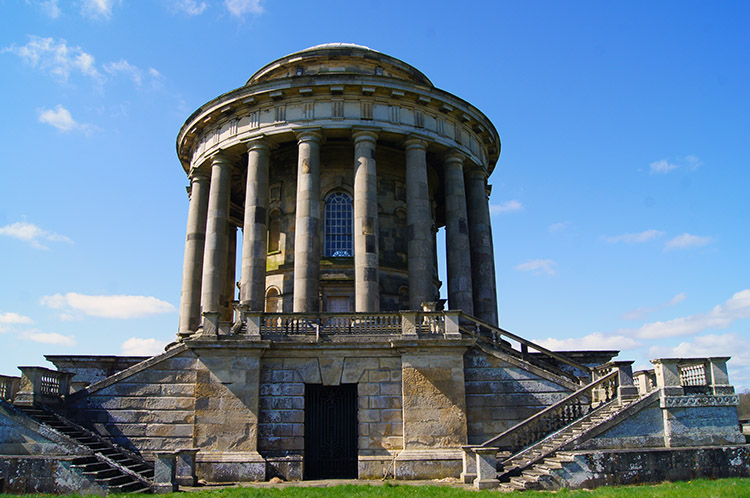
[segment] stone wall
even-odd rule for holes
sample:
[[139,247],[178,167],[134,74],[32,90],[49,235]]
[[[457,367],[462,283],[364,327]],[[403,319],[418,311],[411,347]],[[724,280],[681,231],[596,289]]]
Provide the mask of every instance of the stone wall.
[[23,457],[3,455],[0,458],[0,493],[23,494],[41,493],[48,494],[77,494],[82,495],[89,494],[102,495],[106,494],[106,489],[92,480],[87,479],[70,467],[74,457],[56,457],[45,455]]
[[578,448],[587,450],[615,448],[652,448],[664,446],[664,432],[663,413],[659,405],[659,399],[655,396],[652,401],[635,413],[629,413],[623,417],[616,418],[611,426],[596,436],[582,443]]
[[[324,348],[295,348],[294,353],[283,347],[268,351],[262,360],[261,366],[259,398],[258,450],[268,461],[267,476],[277,475],[287,479],[302,479],[302,456],[304,448],[304,402],[305,384],[337,385],[342,384],[357,384],[358,404],[358,442],[361,474],[369,469],[369,461],[390,461],[392,452],[402,448],[401,385],[401,359],[392,349],[367,347],[363,345],[337,345],[334,351]],[[381,471],[376,477],[382,477]]]
[[464,367],[468,432],[468,444],[479,444],[501,433],[550,405],[564,398],[571,393],[571,389],[551,380],[545,379],[529,371],[476,348],[472,348],[464,356]]
[[549,487],[590,488],[607,485],[626,485],[707,478],[750,477],[750,446],[726,446],[724,447],[699,447],[683,449],[644,449],[570,452],[573,462],[565,462],[562,469],[552,471],[553,475],[545,478]]
[[91,386],[91,392],[84,390],[74,394],[66,409],[68,416],[85,426],[91,427],[101,435],[115,443],[142,453],[147,458],[151,458],[152,451],[187,448],[193,447],[193,426],[195,409],[196,355],[183,347],[178,355],[167,354],[156,357]]
[[57,456],[86,454],[73,442],[63,435],[46,426],[38,423],[4,401],[0,400],[0,455],[36,455]]

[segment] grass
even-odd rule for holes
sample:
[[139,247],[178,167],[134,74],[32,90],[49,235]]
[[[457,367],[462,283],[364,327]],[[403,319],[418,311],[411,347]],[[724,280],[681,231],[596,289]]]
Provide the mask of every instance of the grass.
[[[218,489],[206,488],[189,493],[158,495],[170,498],[371,498],[400,498],[404,497],[423,498],[541,498],[545,497],[566,498],[705,498],[750,497],[750,479],[731,478],[716,480],[699,480],[651,485],[602,487],[592,490],[562,490],[554,492],[532,491],[504,493],[489,490],[481,491],[451,486],[413,485],[385,483],[384,485],[342,485],[327,487],[305,487],[289,486],[273,488],[269,487],[237,487]],[[17,498],[19,495],[8,495],[0,494],[0,498]],[[109,495],[123,497],[132,495]],[[46,495],[24,495],[39,497]]]

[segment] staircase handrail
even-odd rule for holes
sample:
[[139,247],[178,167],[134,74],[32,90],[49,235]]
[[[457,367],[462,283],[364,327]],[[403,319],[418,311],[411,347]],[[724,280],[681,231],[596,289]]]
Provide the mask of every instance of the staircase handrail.
[[[605,388],[606,396],[602,403],[611,401],[611,396],[616,396],[619,373],[615,370],[583,387],[561,400],[544,409],[500,434],[482,443],[479,447],[497,447],[501,449],[508,448],[510,442],[514,438],[522,440],[521,447],[517,444],[510,447],[513,453],[538,441],[588,414],[592,406],[595,391],[599,388]],[[547,425],[547,428],[541,431],[535,430],[535,426],[544,421],[547,416],[554,414],[553,423]],[[584,413],[580,408],[585,396],[588,396],[587,409]],[[530,438],[535,440],[529,442]]]
[[[497,326],[488,323],[480,319],[462,312],[461,316],[474,323],[491,331],[500,338],[504,336],[513,340],[528,348],[534,349],[536,351],[591,375],[592,369],[587,366],[570,359],[565,356],[547,349],[542,346],[514,334]],[[470,332],[470,329],[464,329]]]

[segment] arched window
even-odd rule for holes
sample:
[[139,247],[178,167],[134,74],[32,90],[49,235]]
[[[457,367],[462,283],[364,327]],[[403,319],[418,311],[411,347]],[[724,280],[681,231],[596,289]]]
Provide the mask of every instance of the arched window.
[[265,312],[270,313],[278,313],[282,311],[281,298],[277,289],[272,287],[266,292]]
[[280,251],[281,225],[281,214],[278,209],[274,209],[269,215],[268,236],[268,252],[272,253]]
[[352,243],[352,223],[353,215],[351,198],[347,194],[340,192],[331,193],[326,199],[325,210],[325,222],[324,257],[351,257],[353,254]]

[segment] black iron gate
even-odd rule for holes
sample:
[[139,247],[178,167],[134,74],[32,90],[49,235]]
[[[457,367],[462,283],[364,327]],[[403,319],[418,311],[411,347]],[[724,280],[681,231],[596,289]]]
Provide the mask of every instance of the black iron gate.
[[305,389],[305,438],[304,479],[357,478],[357,443],[358,439],[357,420],[357,384],[344,384],[337,386],[329,386],[306,384]]

